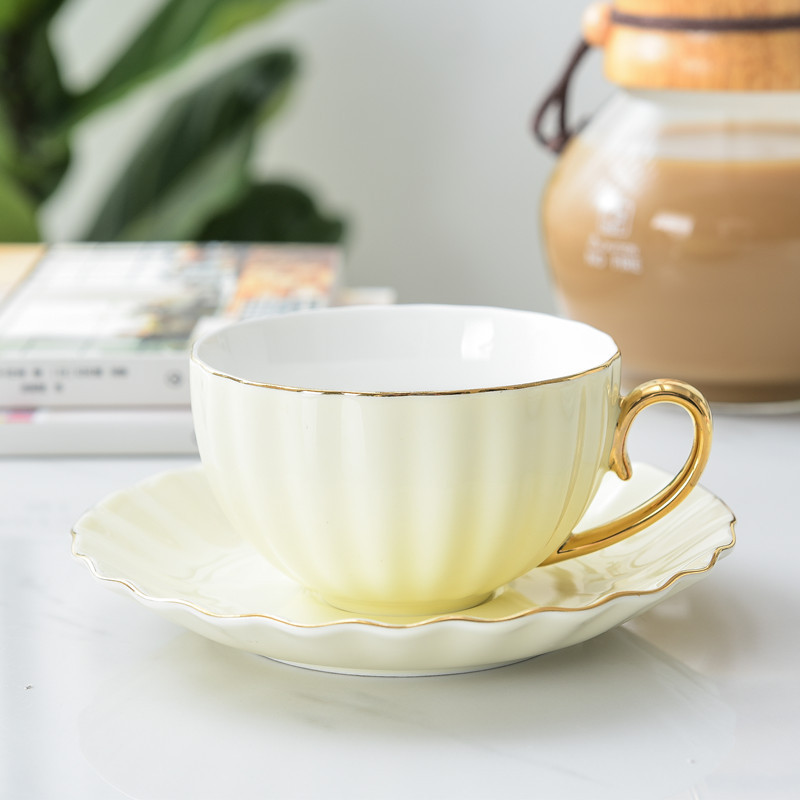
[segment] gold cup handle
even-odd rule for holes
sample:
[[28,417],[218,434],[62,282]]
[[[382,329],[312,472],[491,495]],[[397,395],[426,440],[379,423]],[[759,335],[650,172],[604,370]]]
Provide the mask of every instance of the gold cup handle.
[[705,398],[691,386],[679,380],[654,380],[642,384],[622,399],[620,413],[614,435],[609,464],[609,468],[625,481],[631,477],[632,471],[626,448],[627,436],[632,423],[639,412],[651,404],[662,402],[673,403],[685,409],[691,416],[694,427],[693,445],[690,453],[682,468],[667,486],[647,501],[623,515],[602,525],[571,535],[559,549],[541,564],[547,565],[590,553],[627,538],[665,515],[683,501],[697,483],[709,458],[712,432],[711,412]]

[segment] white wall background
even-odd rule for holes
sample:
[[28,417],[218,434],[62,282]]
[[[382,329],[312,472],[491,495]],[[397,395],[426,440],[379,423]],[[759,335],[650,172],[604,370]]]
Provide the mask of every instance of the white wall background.
[[[302,58],[302,74],[288,107],[262,137],[254,168],[263,174],[293,180],[311,189],[324,205],[345,215],[351,222],[346,278],[349,285],[391,285],[402,302],[446,302],[488,304],[551,311],[555,308],[540,244],[539,203],[554,158],[533,141],[528,128],[533,108],[556,77],[579,34],[580,15],[589,0],[300,0],[219,52],[218,58],[236,58],[249,49],[271,43],[292,46]],[[46,226],[51,238],[73,237],[110,180],[118,153],[134,145],[138,132],[180,86],[207,67],[196,61],[157,91],[141,91],[79,132],[74,169],[47,211]],[[54,31],[54,40],[68,68],[67,77],[75,86],[88,82],[161,0],[72,0]],[[608,94],[599,54],[593,54],[580,70],[573,96],[574,114],[588,113]]]

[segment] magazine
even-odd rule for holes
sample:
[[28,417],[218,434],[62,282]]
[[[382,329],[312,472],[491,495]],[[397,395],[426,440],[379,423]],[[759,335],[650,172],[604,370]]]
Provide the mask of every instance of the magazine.
[[16,250],[16,269],[0,269],[0,408],[188,406],[188,354],[194,337],[211,327],[253,317],[331,305],[340,281],[340,251],[331,246],[212,243],[126,243],[122,244],[59,244],[38,250],[36,263],[23,269]]

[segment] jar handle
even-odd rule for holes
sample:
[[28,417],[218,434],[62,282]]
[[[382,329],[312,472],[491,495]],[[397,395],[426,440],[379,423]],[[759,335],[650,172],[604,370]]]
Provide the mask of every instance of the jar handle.
[[[566,111],[568,92],[573,74],[584,56],[592,46],[603,46],[611,23],[611,3],[595,3],[587,8],[582,19],[582,37],[573,52],[561,76],[553,87],[540,103],[533,117],[532,128],[534,135],[538,141],[554,153],[559,154],[574,134],[582,127],[584,123],[577,124],[573,129],[567,124]],[[557,129],[555,134],[548,136],[544,131],[545,118],[552,109],[557,114]]]

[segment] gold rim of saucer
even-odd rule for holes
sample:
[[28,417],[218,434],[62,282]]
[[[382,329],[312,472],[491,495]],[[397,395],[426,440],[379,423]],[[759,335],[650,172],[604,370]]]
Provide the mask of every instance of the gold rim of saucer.
[[247,380],[212,368],[198,357],[193,347],[190,359],[208,374],[242,384],[256,387],[290,392],[323,395],[381,397],[442,396],[465,395],[516,390],[570,381],[605,370],[622,357],[618,349],[608,360],[601,364],[579,372],[564,376],[519,384],[466,389],[444,390],[386,391],[371,391],[320,389],[308,388]]

